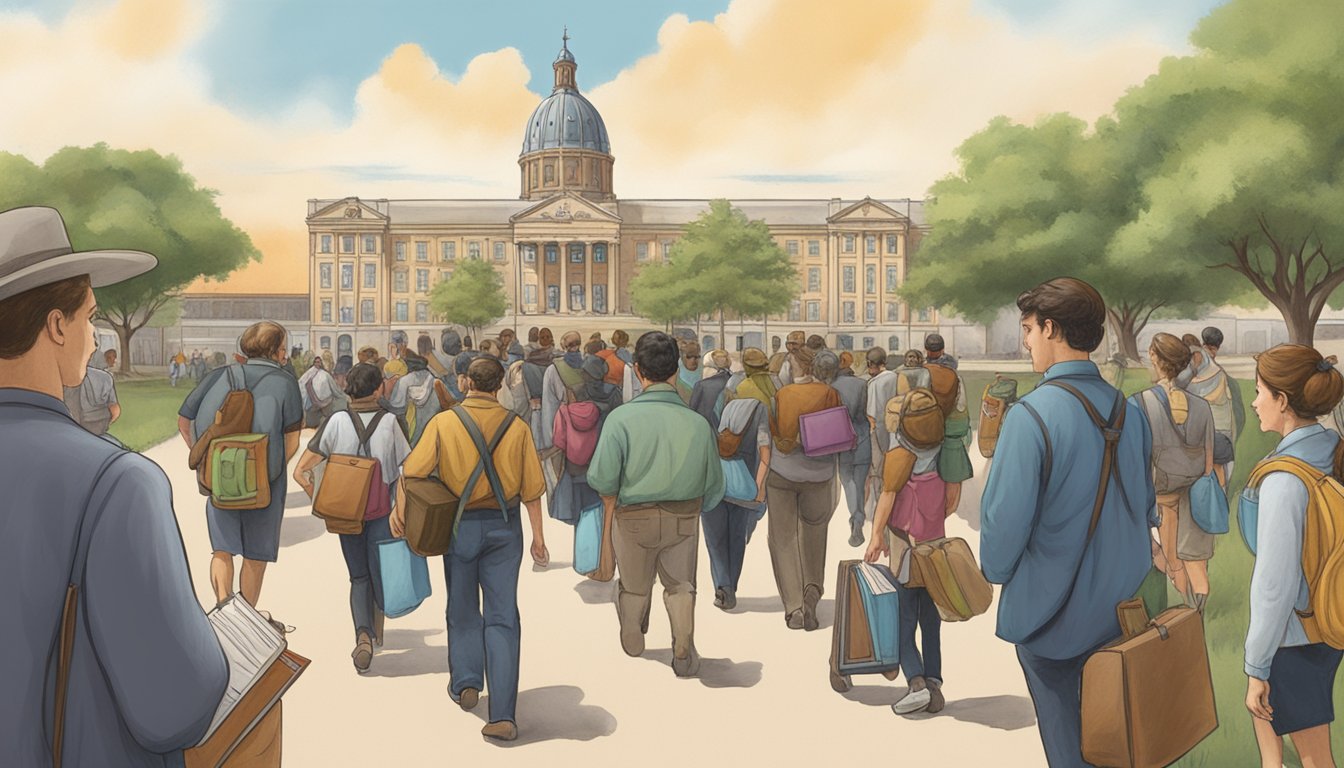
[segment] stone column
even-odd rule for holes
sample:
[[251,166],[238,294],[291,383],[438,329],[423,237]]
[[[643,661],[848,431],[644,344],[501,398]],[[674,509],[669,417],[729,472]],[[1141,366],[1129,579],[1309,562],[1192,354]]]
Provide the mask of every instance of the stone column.
[[569,269],[568,242],[565,243],[566,248],[560,248],[561,243],[557,241],[556,245],[559,252],[558,257],[560,269],[560,283],[559,287],[560,301],[560,314],[567,315],[571,313],[569,297]]
[[580,244],[584,251],[584,280],[585,306],[587,314],[594,314],[594,309],[592,299],[592,248],[586,243]]
[[606,314],[610,316],[617,313],[617,308],[615,270],[618,262],[615,251],[616,247],[615,243],[608,242],[605,244],[606,250]]

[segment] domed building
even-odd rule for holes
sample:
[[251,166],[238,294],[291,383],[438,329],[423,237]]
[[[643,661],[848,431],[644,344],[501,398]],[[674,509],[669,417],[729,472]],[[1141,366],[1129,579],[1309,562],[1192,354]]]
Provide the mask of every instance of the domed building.
[[[709,209],[709,200],[617,199],[613,184],[614,155],[605,123],[597,107],[579,91],[576,61],[566,33],[553,65],[554,85],[522,126],[519,198],[502,200],[395,200],[354,197],[308,201],[307,227],[310,235],[311,348],[345,355],[368,343],[385,350],[391,330],[406,330],[413,340],[423,331],[437,342],[444,323],[430,314],[429,297],[435,283],[448,279],[462,259],[490,260],[502,276],[512,309],[496,328],[513,327],[524,337],[529,326],[550,326],[554,332],[626,329],[633,335],[655,325],[633,314],[629,284],[644,265],[665,260],[687,224]],[[974,335],[951,333],[931,308],[907,308],[896,295],[905,274],[907,253],[913,251],[925,230],[923,200],[858,198],[732,200],[750,220],[764,220],[781,247],[795,260],[800,281],[798,297],[788,311],[765,322],[733,322],[728,340],[704,339],[706,345],[770,347],[771,338],[795,329],[822,335],[837,349],[860,349],[878,345],[897,350],[920,343],[925,333],[941,329],[954,355],[978,353],[960,340]]]

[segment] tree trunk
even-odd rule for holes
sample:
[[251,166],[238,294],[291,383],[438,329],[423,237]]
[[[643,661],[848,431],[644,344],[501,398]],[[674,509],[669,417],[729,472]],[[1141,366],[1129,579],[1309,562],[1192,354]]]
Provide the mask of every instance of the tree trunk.
[[717,348],[723,349],[727,349],[724,316],[724,311],[723,307],[719,307],[719,335]]
[[[1259,253],[1251,254],[1251,236],[1225,241],[1234,255],[1233,262],[1217,265],[1240,273],[1280,311],[1288,331],[1290,343],[1313,346],[1315,327],[1330,295],[1344,283],[1344,266],[1333,261],[1326,253],[1324,244],[1317,240],[1313,243],[1314,234],[1292,242],[1276,237],[1268,221],[1261,216],[1257,223],[1273,256],[1273,271],[1263,269]],[[1317,271],[1312,279],[1312,267],[1319,258],[1325,272]]]
[[123,374],[131,374],[131,367],[130,342],[137,329],[133,329],[127,324],[119,324],[113,323],[113,330],[117,333],[119,340],[121,349],[118,350],[120,358],[119,365],[119,372]]
[[1122,303],[1106,309],[1120,352],[1126,359],[1142,362],[1137,342],[1137,334],[1143,330],[1152,314],[1161,304],[1150,307]]
[[1314,346],[1314,333],[1319,313],[1315,317],[1308,307],[1294,304],[1285,309],[1280,308],[1289,334],[1289,343],[1310,346]]

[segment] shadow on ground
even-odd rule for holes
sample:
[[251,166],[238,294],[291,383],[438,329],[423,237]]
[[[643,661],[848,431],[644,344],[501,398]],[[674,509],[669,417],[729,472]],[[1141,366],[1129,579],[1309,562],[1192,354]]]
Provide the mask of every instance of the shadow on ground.
[[[951,717],[956,720],[1005,731],[1013,731],[1034,726],[1037,722],[1033,704],[1028,697],[1009,695],[963,699],[948,699],[945,708],[937,714],[920,713],[904,716],[911,720],[922,720],[943,717]],[[872,685],[858,686],[841,695],[848,700],[876,707],[889,707],[901,699],[907,692],[907,687],[894,684],[890,686]]]
[[615,603],[618,587],[615,579],[609,582],[600,582],[589,579],[585,579],[575,585],[574,590],[586,604],[595,605]]
[[371,677],[401,677],[448,672],[447,648],[443,645],[429,645],[428,638],[444,635],[445,629],[424,630],[410,629],[387,629],[385,633],[384,646],[376,650],[370,669],[365,675]]
[[293,509],[307,507],[311,507],[312,501],[302,489],[294,491],[290,491],[286,496],[285,505],[285,509]]
[[[727,613],[733,614],[748,613],[772,613],[783,614],[783,607],[779,597],[751,597],[747,598],[738,598],[736,606]],[[835,609],[834,599],[824,598],[817,605],[818,630],[831,627],[834,621]]]
[[312,515],[296,515],[283,518],[280,536],[280,547],[288,547],[298,545],[315,539],[326,533],[325,521]]
[[[702,657],[698,675],[694,678],[707,688],[750,688],[755,686],[762,680],[763,664],[754,661],[736,662],[730,659],[721,659]],[[671,649],[647,650],[640,658],[662,664],[671,670],[672,654]]]
[[[516,708],[518,739],[512,742],[487,741],[500,747],[512,748],[550,741],[588,741],[612,735],[617,729],[616,717],[602,707],[582,704],[586,694],[582,689],[572,686],[550,686],[519,692]],[[489,721],[489,696],[486,692],[472,712],[485,723]]]

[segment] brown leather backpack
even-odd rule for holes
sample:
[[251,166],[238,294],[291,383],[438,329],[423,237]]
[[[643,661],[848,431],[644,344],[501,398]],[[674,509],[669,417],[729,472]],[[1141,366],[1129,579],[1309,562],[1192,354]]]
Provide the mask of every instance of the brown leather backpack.
[[929,371],[931,382],[930,387],[945,417],[951,415],[955,408],[958,395],[958,380],[956,371],[941,364],[931,363],[924,366]]

